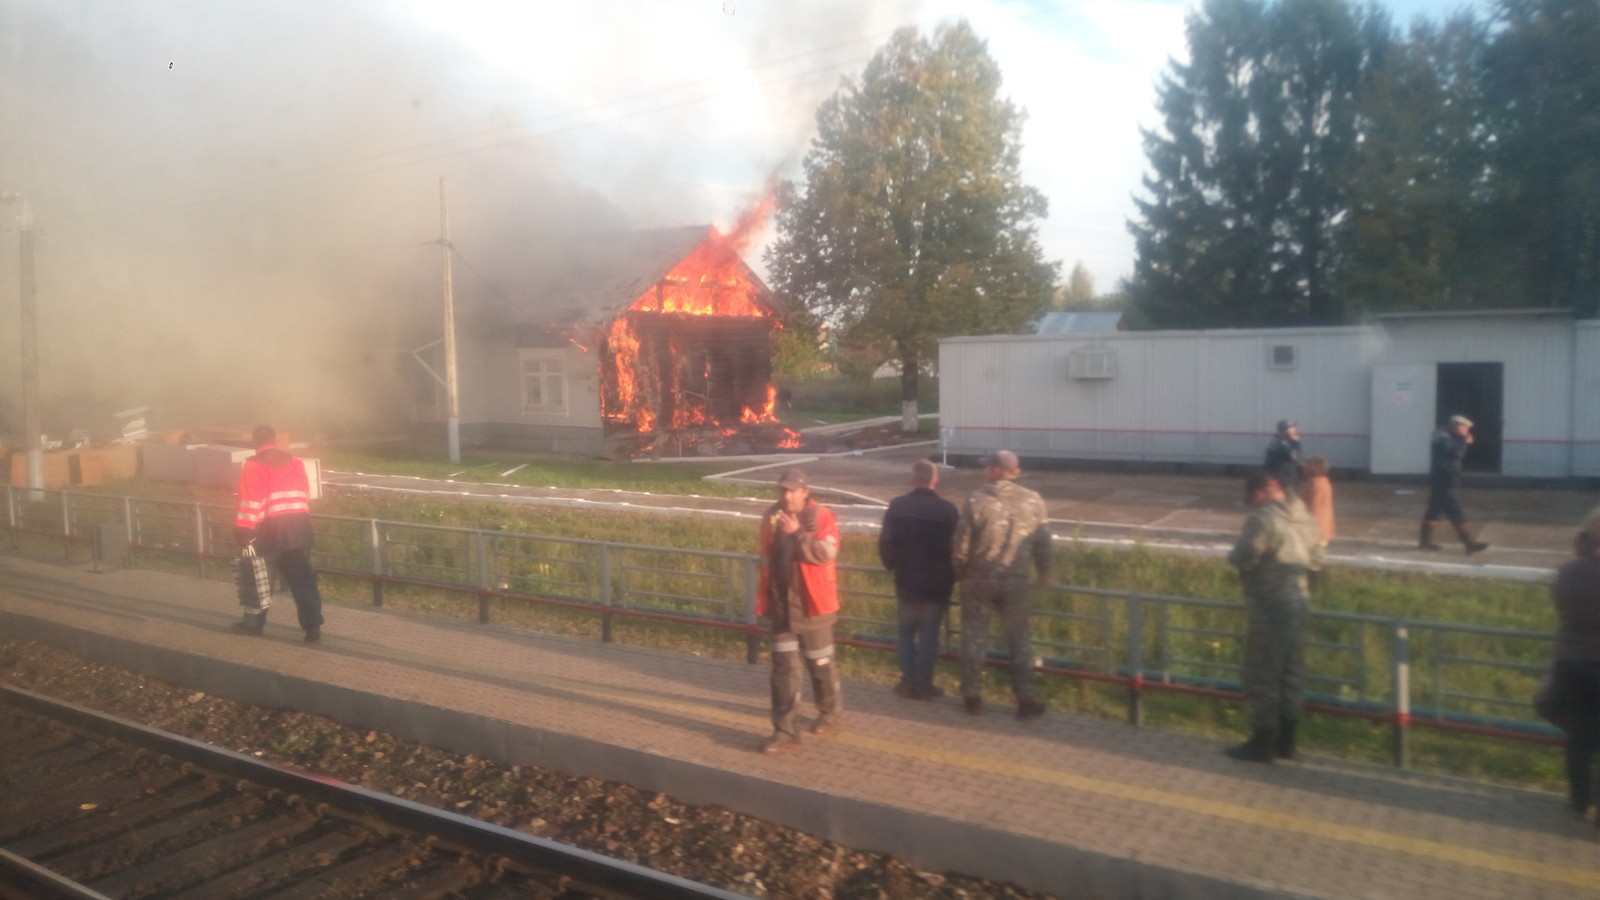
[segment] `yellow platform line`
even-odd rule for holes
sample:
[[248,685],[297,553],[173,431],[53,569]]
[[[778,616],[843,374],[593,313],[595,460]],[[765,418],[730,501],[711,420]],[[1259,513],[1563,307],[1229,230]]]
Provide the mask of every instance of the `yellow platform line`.
[[[1403,853],[1437,861],[1600,891],[1600,869],[1555,864],[1377,829],[1343,825],[1318,818],[1080,775],[1031,765],[842,730],[828,740],[879,753],[890,754],[998,776],[1024,780],[1107,797],[1219,818],[1247,825],[1378,850]],[[641,695],[637,691],[560,677],[478,669],[480,674],[568,691],[627,705],[677,714],[690,719],[759,731],[770,724],[767,717],[722,710],[699,702]]]

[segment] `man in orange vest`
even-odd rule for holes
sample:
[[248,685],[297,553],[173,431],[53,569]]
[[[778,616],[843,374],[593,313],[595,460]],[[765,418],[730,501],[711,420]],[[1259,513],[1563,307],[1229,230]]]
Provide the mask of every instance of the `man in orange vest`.
[[[317,579],[310,560],[312,541],[309,480],[303,462],[277,447],[277,436],[272,426],[257,426],[251,435],[258,452],[243,463],[238,492],[239,502],[234,531],[236,541],[242,546],[253,543],[257,553],[267,559],[288,586],[295,603],[299,621],[307,642],[318,642],[323,619]],[[262,635],[266,610],[247,611],[235,630],[252,635]]]
[[771,717],[775,733],[761,746],[762,753],[779,754],[800,748],[801,738],[794,719],[802,691],[801,665],[809,674],[819,715],[809,729],[814,736],[836,731],[842,710],[839,680],[834,664],[834,628],[838,610],[835,563],[841,538],[833,512],[811,499],[805,472],[795,467],[785,472],[778,482],[779,501],[767,510],[760,525],[761,566],[756,613],[767,617],[772,635]]

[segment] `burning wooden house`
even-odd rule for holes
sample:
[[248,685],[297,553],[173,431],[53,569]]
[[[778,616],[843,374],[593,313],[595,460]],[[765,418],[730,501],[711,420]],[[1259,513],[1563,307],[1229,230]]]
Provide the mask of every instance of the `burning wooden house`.
[[[633,231],[583,237],[553,264],[551,273],[521,299],[494,304],[462,318],[458,336],[462,442],[569,453],[604,454],[705,452],[721,444],[770,447],[796,444],[796,436],[776,424],[771,369],[772,336],[779,326],[769,290],[741,258],[737,241],[708,226]],[[418,423],[431,429],[446,422],[443,392],[436,389],[419,396]],[[438,372],[437,350],[423,363]]]

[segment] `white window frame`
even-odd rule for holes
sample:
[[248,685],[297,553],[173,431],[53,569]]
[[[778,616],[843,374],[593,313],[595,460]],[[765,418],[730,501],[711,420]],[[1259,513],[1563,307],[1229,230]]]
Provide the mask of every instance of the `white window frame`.
[[[525,351],[520,352],[519,368],[521,405],[523,415],[546,415],[553,414],[566,415],[568,411],[568,379],[565,353],[560,351]],[[537,398],[529,391],[531,378],[538,379],[539,389]]]

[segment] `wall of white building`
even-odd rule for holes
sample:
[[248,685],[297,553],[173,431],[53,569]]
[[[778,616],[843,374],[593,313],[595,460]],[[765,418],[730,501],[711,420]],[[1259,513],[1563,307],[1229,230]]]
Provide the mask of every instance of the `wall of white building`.
[[[1374,394],[1384,403],[1405,399],[1403,441],[1418,444],[1418,452],[1387,472],[1426,472],[1426,438],[1438,424],[1432,375],[1439,363],[1499,363],[1502,367],[1501,474],[1533,477],[1600,476],[1600,322],[1575,323],[1569,313],[1557,311],[1384,317],[1378,324],[1352,327],[1124,333],[1089,336],[999,336],[950,338],[941,342],[941,419],[953,454],[976,454],[1001,446],[1032,457],[1258,464],[1280,418],[1298,420],[1307,452],[1326,456],[1335,466],[1365,469],[1372,465],[1374,440],[1395,439],[1395,409],[1382,410],[1374,437]],[[1408,365],[1428,376],[1397,391],[1377,376]]]

